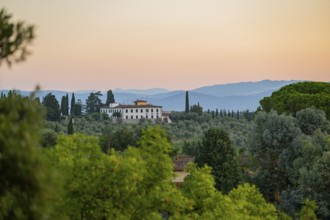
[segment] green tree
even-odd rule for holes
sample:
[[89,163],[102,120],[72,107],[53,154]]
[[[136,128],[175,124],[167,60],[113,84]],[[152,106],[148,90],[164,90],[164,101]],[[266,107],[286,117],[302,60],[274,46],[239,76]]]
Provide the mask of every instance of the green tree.
[[308,108],[298,111],[296,115],[298,122],[298,124],[303,133],[307,135],[312,135],[315,130],[319,129],[323,132],[327,132],[326,133],[330,131],[330,123],[327,119],[325,114],[324,111],[316,109],[315,107],[311,107],[313,108]]
[[107,96],[106,103],[104,104],[109,105],[111,103],[115,103],[115,100],[114,95],[112,91],[113,90],[108,90],[107,92]]
[[62,216],[72,219],[162,219],[162,213],[167,213],[172,216],[179,215],[186,209],[186,200],[172,182],[173,174],[173,168],[172,161],[168,154],[172,149],[167,137],[166,133],[158,128],[149,128],[143,131],[138,143],[138,147],[129,147],[124,153],[119,153],[113,150],[106,154],[102,153],[95,137],[90,137],[79,134],[59,137],[58,142],[55,148],[49,148],[47,152],[54,166],[61,172],[65,178],[65,186],[62,201],[57,208]]
[[199,104],[199,103],[196,105],[191,106],[190,111],[190,112],[199,114],[199,115],[203,114],[203,109]]
[[189,94],[187,90],[186,92],[185,95],[186,93],[185,98],[185,112],[188,113],[189,113]]
[[228,193],[232,189],[237,186],[240,180],[240,174],[238,165],[235,157],[235,153],[234,149],[231,144],[228,134],[224,130],[216,128],[211,128],[205,132],[204,136],[198,150],[198,154],[195,160],[199,166],[209,165],[212,169],[212,173],[214,176],[216,184],[216,188],[224,193]]
[[80,116],[82,115],[82,111],[83,105],[81,100],[79,98],[75,104],[74,111],[74,115],[76,116]]
[[107,153],[108,152],[110,148],[112,148],[118,151],[122,151],[126,150],[128,146],[132,146],[136,144],[137,138],[139,136],[135,135],[133,130],[126,127],[123,127],[119,129],[115,131],[114,131],[110,128],[108,128],[104,129],[102,136],[100,138],[100,145],[103,151],[103,152]]
[[34,38],[34,26],[25,24],[22,20],[16,23],[11,21],[12,15],[8,13],[5,9],[1,9],[0,14],[0,66],[4,60],[10,67],[13,62],[20,62],[25,60],[30,53],[28,49],[29,44],[31,44]]
[[93,93],[92,91],[86,101],[86,112],[89,113],[98,113],[100,112],[100,108],[102,104],[102,103],[99,97],[103,95],[99,92]]
[[49,219],[55,189],[54,178],[54,174],[45,161],[40,148],[39,140],[40,128],[42,127],[43,115],[41,106],[31,97],[22,97],[14,93],[5,98],[0,98],[0,153],[1,157],[0,162],[0,219]]
[[60,107],[58,102],[56,98],[52,93],[48,93],[45,97],[43,97],[42,105],[46,108],[46,120],[55,121],[59,121],[61,116]]
[[70,115],[72,116],[76,115],[74,114],[75,112],[75,106],[76,102],[75,101],[75,96],[73,92],[72,95],[71,102]]
[[255,186],[251,186],[246,184],[230,191],[228,195],[224,195],[214,187],[215,183],[213,176],[212,177],[210,167],[197,168],[194,164],[189,164],[186,170],[190,175],[185,178],[182,189],[183,193],[192,203],[192,208],[187,215],[188,219],[212,219],[210,220],[222,219],[277,219],[278,215],[274,206],[267,203],[260,193],[258,191]]
[[51,129],[43,129],[41,132],[41,138],[40,142],[42,147],[47,147],[54,146],[56,145],[57,135],[55,131]]
[[73,118],[71,117],[70,117],[68,125],[67,133],[68,135],[72,135],[74,132],[73,122]]
[[60,107],[62,115],[68,116],[66,115],[68,115],[69,107],[68,98],[68,94],[65,95],[67,96],[62,96],[61,102],[61,106]]
[[316,220],[318,219],[315,213],[315,212],[317,209],[318,208],[315,202],[315,201],[306,200],[305,202],[304,200],[304,205],[300,211],[301,212],[297,213],[297,219],[304,220]]
[[277,202],[279,201],[280,192],[289,186],[288,175],[286,168],[289,167],[293,159],[294,155],[292,148],[293,141],[300,137],[301,133],[300,129],[298,128],[296,119],[290,116],[279,115],[275,112],[268,113],[260,112],[256,115],[255,120],[256,126],[251,139],[252,141],[250,149],[254,156],[259,168],[256,174],[257,185],[260,189],[260,190],[268,201]]
[[330,107],[328,103],[330,103],[330,84],[325,82],[299,82],[282,87],[281,89],[275,92],[269,97],[265,97],[264,99],[260,100],[260,104],[263,110],[267,112],[271,111],[272,109],[277,111],[279,114],[283,113],[287,113],[295,115],[298,111],[306,108],[314,106],[315,108],[323,110],[326,114],[327,118],[330,119]]

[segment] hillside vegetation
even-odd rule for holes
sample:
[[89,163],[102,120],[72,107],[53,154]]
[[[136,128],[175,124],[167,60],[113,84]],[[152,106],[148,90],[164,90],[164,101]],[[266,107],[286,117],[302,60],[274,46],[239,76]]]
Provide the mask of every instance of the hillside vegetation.
[[263,110],[267,112],[274,110],[281,114],[282,113],[289,113],[295,115],[297,111],[309,107],[313,106],[324,111],[326,114],[328,119],[330,119],[330,84],[325,82],[298,82],[300,83],[291,84],[283,87],[279,90],[273,93],[270,97],[266,97],[260,100],[260,104]]

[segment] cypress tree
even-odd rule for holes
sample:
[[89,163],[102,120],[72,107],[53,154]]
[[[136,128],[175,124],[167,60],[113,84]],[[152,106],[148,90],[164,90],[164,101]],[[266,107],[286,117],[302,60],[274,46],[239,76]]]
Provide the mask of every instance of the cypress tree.
[[52,93],[48,93],[45,97],[43,97],[42,105],[45,106],[46,110],[46,120],[55,121],[60,121],[61,112],[59,103],[58,102],[56,98]]
[[219,116],[219,112],[217,108],[216,111],[215,116],[218,117]]
[[185,106],[185,112],[188,113],[189,113],[189,96],[188,91],[186,91]]
[[72,115],[74,115],[75,101],[75,97],[74,93],[72,93],[71,104],[70,115],[74,116]]
[[65,96],[62,96],[60,108],[62,116],[63,115],[65,115],[65,108],[64,110],[66,100]]
[[105,104],[108,105],[111,103],[115,103],[114,95],[112,91],[113,90],[108,90],[107,95],[107,99]]
[[74,133],[73,122],[73,120],[71,116],[68,124],[68,129],[67,134],[70,135]]
[[66,100],[65,107],[65,114],[68,115],[69,115],[69,101],[68,92],[66,95],[65,102]]

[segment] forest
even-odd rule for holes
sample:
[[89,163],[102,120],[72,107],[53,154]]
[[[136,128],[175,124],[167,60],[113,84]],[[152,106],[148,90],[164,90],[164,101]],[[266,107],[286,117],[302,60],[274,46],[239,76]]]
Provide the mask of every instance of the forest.
[[[91,93],[86,103],[64,96],[60,103],[51,93],[39,100],[33,92],[29,97],[22,97],[14,91],[0,97],[0,219],[330,219],[330,160],[329,83],[315,82],[302,82],[286,86],[260,101],[260,108],[255,112],[240,112],[233,110],[205,110],[199,105],[190,106],[186,99],[186,108],[179,112],[170,112],[171,124],[158,120],[142,120],[134,124],[128,124],[99,113],[100,106],[114,102],[115,98],[109,89],[106,103],[100,102],[99,93]],[[0,11],[1,30],[1,60],[10,64],[24,60],[28,54],[26,46],[34,37],[33,27],[22,23],[15,24],[10,21],[11,16],[4,10]],[[189,155],[194,157],[194,163],[189,163],[185,171],[189,174],[179,188],[174,183],[173,158],[177,155]]]
[[[84,111],[77,115],[63,106],[56,99],[49,102],[50,93],[41,101],[33,97],[22,97],[13,91],[7,95],[1,95],[1,171],[2,175],[1,214],[3,219],[15,216],[22,219],[37,215],[53,219],[198,219],[225,219],[229,216],[235,219],[247,218],[256,219],[295,219],[314,218],[329,219],[330,204],[329,196],[330,168],[330,123],[325,112],[311,103],[311,107],[299,109],[295,112],[278,114],[275,110],[265,111],[261,100],[261,107],[255,112],[243,112],[223,110],[207,111],[191,106],[188,112],[171,112],[171,124],[158,120],[142,120],[138,123],[125,123],[121,120],[113,120],[104,114]],[[189,173],[181,187],[177,188],[173,182],[173,160],[176,155],[189,155],[195,158],[194,163],[187,166],[185,171]],[[303,86],[306,90],[310,86],[322,88],[324,83],[304,82]],[[61,112],[56,120],[47,119],[48,115],[57,115],[53,112]]]

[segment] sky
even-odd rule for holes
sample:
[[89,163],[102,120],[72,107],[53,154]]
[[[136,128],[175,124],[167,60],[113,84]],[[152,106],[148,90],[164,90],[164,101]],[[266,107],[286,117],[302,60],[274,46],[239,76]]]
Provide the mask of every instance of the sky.
[[102,91],[115,88],[130,89],[165,88],[171,90],[180,89],[187,90],[209,85],[262,80],[297,80],[330,81],[330,0],[146,0],[58,0],[54,1],[36,0],[1,0],[0,8],[4,7],[12,14],[15,21],[22,20],[29,24],[35,24],[36,38],[30,48],[32,55],[23,63],[15,64],[10,68],[2,64],[0,68],[0,89],[10,89],[33,90],[37,84],[43,89],[53,89],[71,91],[93,89]]

